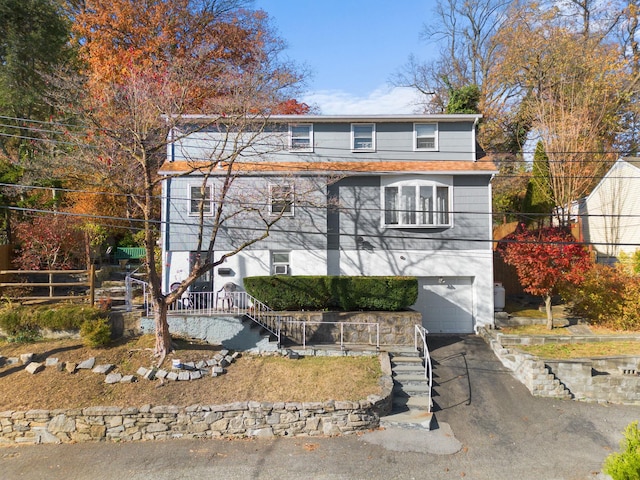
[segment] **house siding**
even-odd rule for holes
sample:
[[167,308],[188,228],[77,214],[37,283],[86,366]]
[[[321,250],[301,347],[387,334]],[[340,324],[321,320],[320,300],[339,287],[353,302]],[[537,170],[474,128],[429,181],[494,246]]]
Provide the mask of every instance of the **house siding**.
[[622,253],[631,254],[640,248],[640,223],[637,216],[640,211],[640,167],[631,164],[623,160],[619,160],[610,170],[582,204],[580,213],[582,217],[584,240],[592,244],[599,255],[606,257],[616,257]]
[[[228,281],[242,286],[244,277],[272,274],[271,258],[274,251],[288,252],[290,275],[404,275],[420,277],[423,285],[443,285],[442,279],[469,292],[460,308],[468,312],[474,327],[493,324],[493,281],[491,233],[490,169],[476,169],[474,123],[473,118],[457,121],[438,121],[426,116],[404,121],[374,121],[360,118],[314,122],[302,115],[298,123],[313,123],[314,152],[292,152],[285,150],[288,143],[288,123],[270,124],[261,138],[262,151],[251,150],[256,157],[244,156],[238,162],[262,161],[274,166],[281,162],[300,162],[303,166],[321,162],[331,170],[334,165],[349,162],[350,166],[339,173],[314,173],[298,171],[278,174],[271,165],[266,173],[260,173],[253,169],[240,170],[224,208],[232,208],[232,204],[255,206],[260,212],[244,212],[225,221],[215,241],[216,255],[234,250],[262,230],[268,210],[270,183],[285,183],[295,185],[294,216],[281,218],[271,229],[269,236],[225,260],[222,273],[214,269],[212,286],[215,290]],[[164,183],[163,228],[164,271],[163,286],[182,280],[188,272],[189,252],[196,250],[199,230],[197,216],[189,215],[189,185],[199,185],[204,177],[196,173],[183,177],[167,178]],[[383,224],[384,213],[383,184],[404,181],[433,181],[450,186],[451,225],[436,227],[390,227]],[[211,153],[213,140],[218,134],[199,132],[168,151],[170,160],[204,159]],[[376,123],[376,149],[372,152],[352,152],[351,147],[351,123]],[[414,121],[421,123],[438,122],[438,151],[414,151]],[[214,189],[214,200],[225,169],[214,169],[209,180]],[[205,217],[204,239],[206,247],[212,231],[212,217]],[[423,164],[392,168],[395,162],[437,162],[435,166]],[[357,167],[358,161],[369,164],[363,173]],[[385,168],[375,166],[376,162],[384,162]]]
[[[473,142],[473,124],[469,122],[438,122],[438,151],[414,151],[414,123],[376,123],[376,151],[353,152],[351,148],[351,121],[342,123],[318,123],[313,125],[314,152],[288,151],[288,124],[277,125],[267,129],[255,142],[256,146],[245,155],[261,155],[260,160],[283,161],[299,160],[307,162],[326,161],[341,162],[360,161],[377,161],[381,160],[392,161],[422,160],[429,161],[473,161],[475,156],[475,146]],[[178,146],[169,150],[169,158],[176,160],[207,160],[212,154],[211,141],[223,138],[223,134],[212,132],[198,132],[180,141]],[[308,123],[301,119],[301,123]]]

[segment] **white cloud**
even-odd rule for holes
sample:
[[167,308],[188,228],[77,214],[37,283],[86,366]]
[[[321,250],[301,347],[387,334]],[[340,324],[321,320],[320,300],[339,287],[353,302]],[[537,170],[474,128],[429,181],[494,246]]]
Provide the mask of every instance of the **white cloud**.
[[399,87],[392,88],[379,88],[373,91],[366,96],[357,96],[341,90],[326,90],[310,92],[302,97],[302,101],[310,105],[318,105],[321,114],[334,115],[401,114],[410,114],[420,110],[418,93],[413,88]]

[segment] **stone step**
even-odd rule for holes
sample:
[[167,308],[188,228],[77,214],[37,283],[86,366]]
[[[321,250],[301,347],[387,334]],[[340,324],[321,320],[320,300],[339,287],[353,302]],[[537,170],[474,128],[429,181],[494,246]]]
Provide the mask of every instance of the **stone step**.
[[405,411],[410,409],[429,410],[432,406],[432,402],[428,395],[415,395],[413,396],[394,396],[393,405],[393,412],[395,413]]
[[423,374],[417,373],[413,374],[409,373],[398,374],[393,376],[394,382],[398,384],[403,385],[417,383],[421,383],[425,382],[425,384],[427,380]]
[[408,350],[398,351],[399,350],[393,351],[388,351],[388,353],[391,358],[392,359],[400,357],[401,358],[405,357],[408,358],[419,358],[421,353],[412,349],[406,349]]
[[381,418],[380,421],[380,425],[384,427],[389,427],[414,428],[430,430],[433,417],[433,413],[422,410],[409,410],[405,412],[393,413]]
[[422,373],[424,377],[425,369],[423,365],[419,364],[401,364],[403,365],[398,365],[391,367],[395,375],[408,374],[418,374]]
[[429,391],[429,387],[426,382],[421,384],[411,384],[403,385],[395,384],[393,388],[394,394],[409,396],[416,395],[426,395]]
[[420,357],[409,357],[403,356],[401,357],[392,357],[391,360],[392,365],[417,365],[415,364],[422,365],[424,360]]

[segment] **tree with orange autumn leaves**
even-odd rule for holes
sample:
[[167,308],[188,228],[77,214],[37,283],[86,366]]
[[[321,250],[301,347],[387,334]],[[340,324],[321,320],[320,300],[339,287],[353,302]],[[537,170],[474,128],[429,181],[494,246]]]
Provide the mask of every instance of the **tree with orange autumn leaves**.
[[[227,173],[226,186],[233,182],[233,161],[258,138],[246,135],[248,131],[260,130],[272,113],[308,112],[308,106],[291,100],[300,75],[292,66],[278,58],[283,45],[270,29],[265,13],[241,8],[247,2],[236,0],[85,0],[74,14],[73,30],[83,65],[81,74],[58,78],[59,106],[81,122],[83,128],[69,129],[78,147],[73,178],[87,189],[122,195],[135,206],[143,225],[147,267],[155,318],[156,352],[162,362],[171,345],[166,314],[169,305],[180,298],[191,283],[233,254],[266,237],[277,218],[265,219],[264,231],[244,240],[236,250],[220,258],[213,258],[216,231],[208,238],[200,227],[199,249],[206,252],[177,290],[167,293],[163,292],[156,259],[156,228],[161,179],[157,172],[166,155],[169,131],[180,136],[186,115],[209,114],[196,128],[217,127],[221,121],[228,127],[228,144],[235,148],[198,161],[193,169],[205,174],[222,165]],[[229,188],[224,188],[214,201],[223,207]],[[220,225],[225,217],[221,207],[214,218]]]

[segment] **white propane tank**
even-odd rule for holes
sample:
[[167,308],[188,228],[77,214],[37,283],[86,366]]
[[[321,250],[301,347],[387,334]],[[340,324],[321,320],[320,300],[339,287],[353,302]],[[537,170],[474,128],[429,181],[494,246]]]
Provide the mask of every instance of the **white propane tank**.
[[505,289],[501,282],[494,282],[494,311],[498,312],[503,310],[505,306]]

